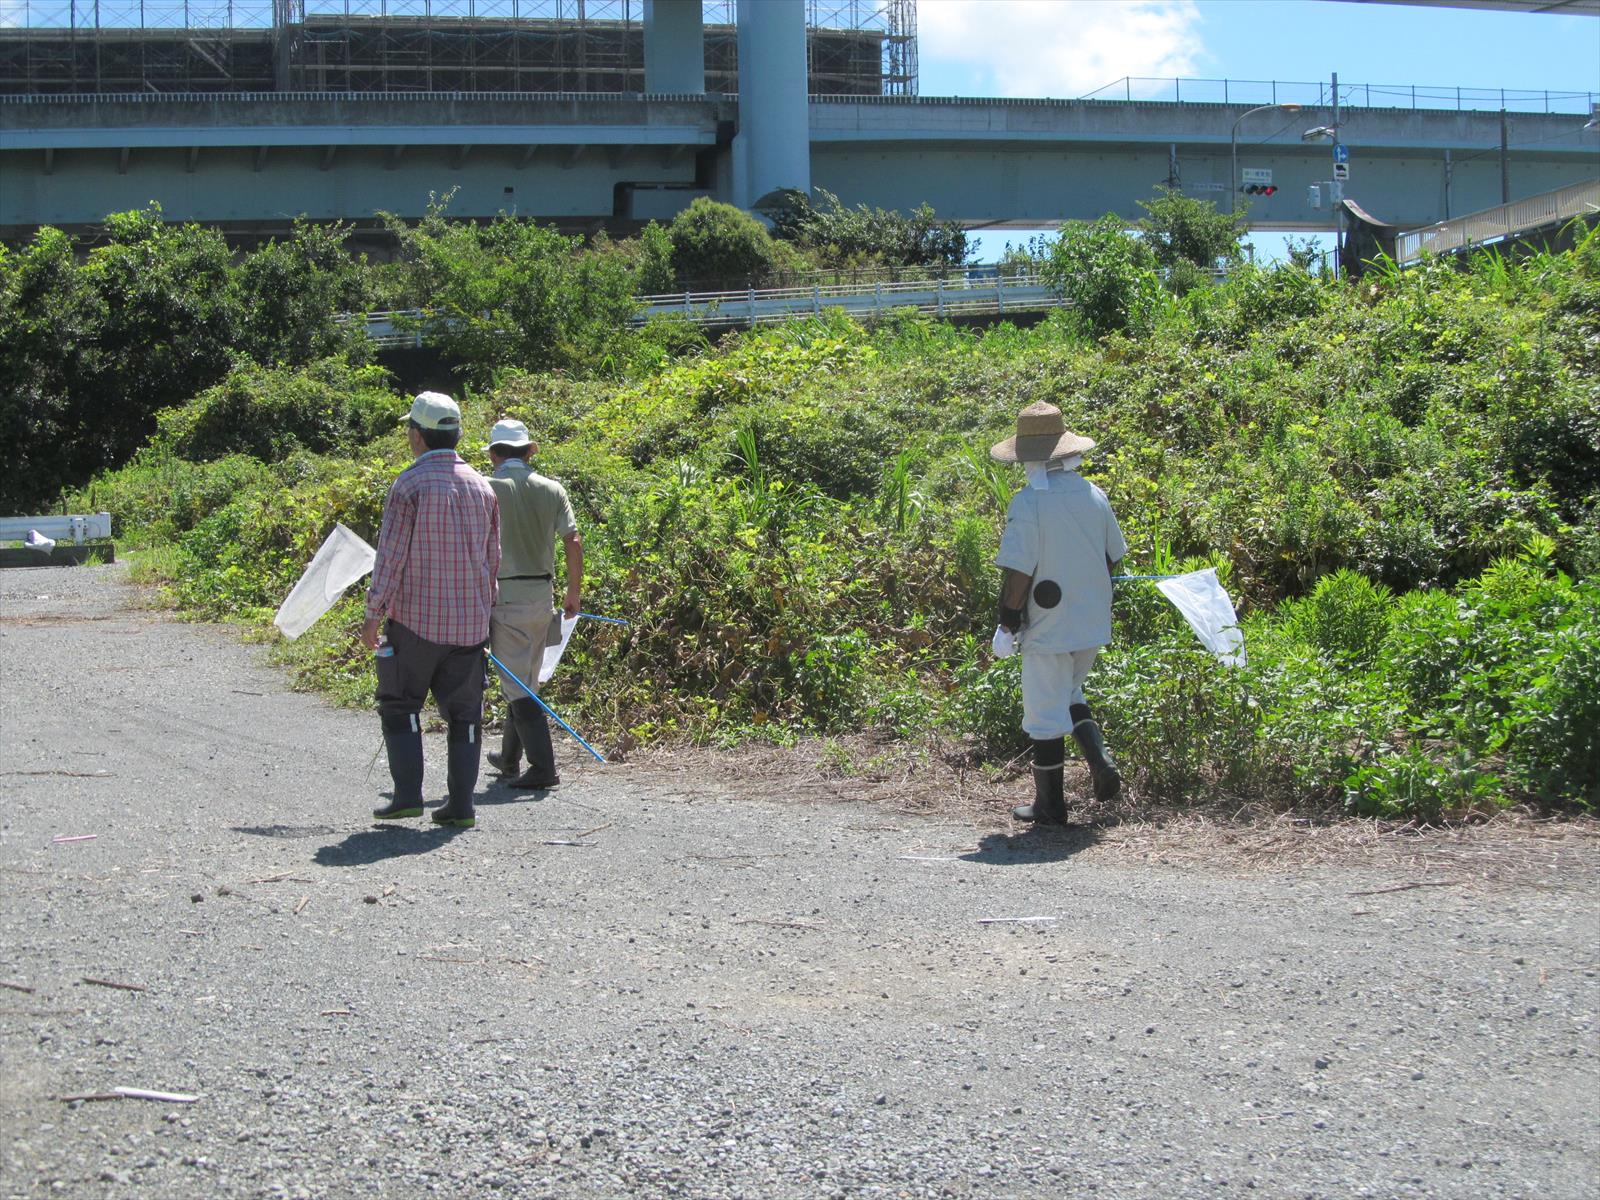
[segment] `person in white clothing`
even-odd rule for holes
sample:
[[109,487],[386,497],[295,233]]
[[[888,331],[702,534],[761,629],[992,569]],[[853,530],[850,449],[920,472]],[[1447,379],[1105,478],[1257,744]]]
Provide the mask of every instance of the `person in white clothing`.
[[1089,764],[1096,798],[1103,803],[1118,795],[1122,780],[1084,696],[1083,686],[1100,648],[1111,641],[1112,573],[1126,551],[1126,542],[1104,492],[1077,472],[1083,456],[1096,442],[1066,430],[1059,408],[1040,401],[1025,408],[1017,419],[1015,435],[993,446],[990,455],[998,461],[1024,464],[1028,484],[1012,499],[996,562],[1003,572],[999,617],[992,647],[999,658],[1022,653],[1023,729],[1033,743],[1034,802],[1012,810],[1017,820],[1060,825],[1067,820],[1063,784],[1065,736],[1070,732]]

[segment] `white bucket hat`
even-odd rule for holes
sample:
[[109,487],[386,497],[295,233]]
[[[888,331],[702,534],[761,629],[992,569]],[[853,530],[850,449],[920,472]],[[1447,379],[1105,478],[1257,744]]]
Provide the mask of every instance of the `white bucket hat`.
[[495,423],[489,438],[489,447],[504,446],[511,448],[519,448],[531,445],[532,441],[525,423],[517,420],[506,418]]

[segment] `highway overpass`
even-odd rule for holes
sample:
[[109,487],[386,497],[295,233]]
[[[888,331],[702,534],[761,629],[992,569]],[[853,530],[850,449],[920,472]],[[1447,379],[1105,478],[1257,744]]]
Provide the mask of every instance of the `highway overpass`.
[[[370,226],[378,210],[419,217],[433,196],[452,193],[451,215],[484,219],[504,211],[551,220],[573,229],[633,229],[645,220],[669,218],[697,195],[739,199],[733,143],[739,119],[737,98],[717,95],[255,93],[251,94],[27,96],[0,98],[0,236],[15,241],[43,223],[87,232],[107,213],[159,201],[168,218],[216,223],[242,239],[281,232],[297,214]],[[1284,229],[1330,229],[1330,208],[1312,209],[1306,189],[1331,175],[1329,146],[1301,143],[1302,130],[1327,122],[1327,109],[1247,114],[1256,104],[1125,99],[1026,100],[887,97],[812,97],[806,105],[810,181],[847,201],[907,210],[923,202],[970,226],[1038,227],[1114,211],[1132,219],[1157,184],[1173,182],[1191,194],[1229,205],[1231,134],[1238,132],[1239,168],[1269,172],[1277,192],[1251,201],[1251,223]],[[1416,227],[1502,202],[1499,112],[1347,105],[1341,109],[1341,140],[1349,149],[1347,194],[1380,220]],[[1600,176],[1600,130],[1585,127],[1585,114],[1513,112],[1505,116],[1506,182],[1513,199]]]

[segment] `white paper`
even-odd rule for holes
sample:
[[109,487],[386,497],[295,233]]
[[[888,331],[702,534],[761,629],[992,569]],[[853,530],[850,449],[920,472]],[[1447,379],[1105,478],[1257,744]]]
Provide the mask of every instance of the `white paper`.
[[371,571],[375,562],[375,549],[341,523],[336,523],[334,529],[320,547],[300,579],[282,603],[273,621],[291,641],[301,635],[333,605],[347,588]]
[[1213,567],[1168,579],[1156,581],[1156,585],[1182,614],[1205,646],[1225,665],[1244,666],[1246,659],[1243,638],[1232,601],[1220,583]]
[[561,628],[560,639],[556,644],[545,647],[544,656],[538,674],[537,683],[542,684],[549,681],[564,654],[578,621],[579,617],[568,617],[563,614],[561,618]]

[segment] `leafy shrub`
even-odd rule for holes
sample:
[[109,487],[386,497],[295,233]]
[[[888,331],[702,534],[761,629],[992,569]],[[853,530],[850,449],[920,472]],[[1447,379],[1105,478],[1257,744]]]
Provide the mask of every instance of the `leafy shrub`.
[[1287,631],[1343,664],[1368,667],[1377,656],[1389,628],[1391,597],[1387,589],[1348,569],[1341,569],[1320,579],[1309,597],[1286,605],[1284,623]]
[[766,227],[742,209],[701,196],[674,217],[667,231],[672,244],[672,266],[680,285],[716,289],[763,285],[776,270],[776,251]]
[[1571,625],[1556,632],[1535,659],[1530,684],[1514,696],[1508,716],[1513,733],[1506,748],[1511,775],[1533,795],[1547,802],[1577,804],[1592,811],[1600,807],[1600,598],[1591,585]]
[[1068,222],[1055,242],[1043,274],[1054,292],[1071,303],[1076,315],[1093,335],[1147,329],[1157,308],[1161,285],[1152,254],[1142,241],[1131,236],[1117,217],[1109,214],[1092,223]]
[[860,205],[850,209],[826,189],[816,188],[819,204],[803,193],[787,192],[785,205],[774,215],[774,235],[804,246],[819,265],[831,267],[898,266],[912,265],[958,267],[968,260],[968,234],[957,221],[940,221],[932,208],[924,203],[908,214]]
[[379,367],[352,368],[341,359],[328,359],[305,368],[263,368],[247,361],[238,365],[223,382],[205,391],[187,405],[160,414],[157,441],[175,455],[199,462],[231,454],[247,454],[267,463],[283,459],[296,449],[349,453],[398,425],[408,409],[405,401],[387,389],[387,372]]

